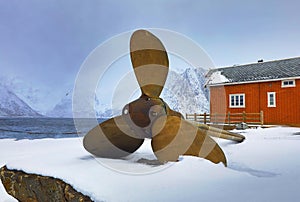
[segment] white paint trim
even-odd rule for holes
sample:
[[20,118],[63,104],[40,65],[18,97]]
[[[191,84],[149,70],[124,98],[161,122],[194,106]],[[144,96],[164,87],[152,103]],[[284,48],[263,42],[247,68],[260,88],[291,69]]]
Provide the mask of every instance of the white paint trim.
[[[286,80],[282,80],[281,85],[282,88],[295,87],[296,86],[296,82],[295,79],[290,79]],[[290,82],[291,81],[294,83],[291,85],[289,84],[285,85],[284,82]]]
[[[276,92],[267,92],[267,106],[270,107],[276,107]],[[270,98],[271,95],[273,95],[273,100],[274,98],[273,102],[274,102],[272,106],[270,103],[271,99]]]
[[250,81],[238,82],[226,83],[210,84],[205,85],[209,87],[220,86],[233,85],[246,84],[251,83],[255,83],[270,82],[275,81],[290,80],[295,80],[300,79],[300,77],[289,77],[285,78],[271,79],[264,80]]
[[[245,108],[246,105],[245,100],[245,94],[243,93],[240,93],[236,94],[229,94],[229,108]],[[238,103],[239,105],[233,105],[232,105],[231,101],[231,97],[234,96],[234,101],[235,104],[236,99],[235,97],[238,96],[239,96],[238,101]],[[240,96],[244,97],[243,98],[243,105],[240,105],[240,99]]]

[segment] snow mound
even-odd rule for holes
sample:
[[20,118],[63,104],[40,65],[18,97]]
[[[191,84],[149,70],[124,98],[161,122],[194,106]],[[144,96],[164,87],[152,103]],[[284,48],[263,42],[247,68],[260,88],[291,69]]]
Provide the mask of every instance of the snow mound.
[[[181,157],[179,162],[162,165],[150,164],[155,158],[152,151],[150,140],[146,140],[140,149],[133,154],[123,159],[111,159],[95,158],[85,151],[82,145],[82,139],[78,138],[31,140],[25,140],[15,141],[11,139],[0,139],[0,166],[7,164],[10,169],[21,169],[26,172],[52,176],[62,179],[79,191],[89,196],[96,201],[232,201],[297,201],[300,196],[298,189],[300,182],[300,158],[297,158],[300,152],[300,128],[277,127],[268,129],[249,129],[242,131],[236,131],[246,136],[246,140],[239,144],[229,141],[217,140],[226,154],[228,161],[227,169],[221,163],[217,165],[203,159],[187,156]],[[0,185],[0,199],[11,201]],[[139,159],[148,159],[142,161]]]

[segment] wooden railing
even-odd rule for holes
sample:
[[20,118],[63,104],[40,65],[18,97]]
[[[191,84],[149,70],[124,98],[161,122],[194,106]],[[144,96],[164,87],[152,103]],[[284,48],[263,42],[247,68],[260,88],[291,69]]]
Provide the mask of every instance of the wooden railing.
[[186,119],[189,120],[201,123],[208,124],[218,124],[222,123],[229,124],[234,124],[243,122],[249,124],[258,124],[263,125],[264,123],[264,118],[263,111],[258,112],[260,113],[248,113],[244,112],[240,113],[231,113],[229,112],[225,114],[210,114],[206,113],[200,114],[195,113],[193,114],[186,114]]

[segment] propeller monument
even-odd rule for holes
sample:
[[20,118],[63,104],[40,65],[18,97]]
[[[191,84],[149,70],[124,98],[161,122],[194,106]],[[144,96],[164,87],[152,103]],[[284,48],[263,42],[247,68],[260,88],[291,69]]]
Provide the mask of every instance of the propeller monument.
[[167,51],[161,41],[151,33],[145,30],[137,30],[132,35],[130,41],[130,56],[135,75],[141,90],[141,96],[136,100],[126,105],[122,111],[122,115],[114,117],[96,126],[86,134],[83,140],[83,144],[86,150],[95,156],[109,158],[120,158],[128,155],[136,151],[143,143],[145,138],[152,138],[151,145],[153,150],[159,162],[177,161],[180,155],[189,155],[204,158],[216,164],[222,162],[226,167],[227,163],[226,158],[224,153],[220,147],[207,133],[208,130],[200,129],[191,123],[185,120],[181,114],[171,109],[163,99],[159,97],[165,84],[169,69],[169,63]]

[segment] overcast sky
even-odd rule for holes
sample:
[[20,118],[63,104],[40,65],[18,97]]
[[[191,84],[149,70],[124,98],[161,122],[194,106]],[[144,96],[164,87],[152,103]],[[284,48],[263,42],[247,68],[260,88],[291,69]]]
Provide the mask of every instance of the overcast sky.
[[126,31],[141,28],[162,28],[172,30],[183,34],[197,42],[210,56],[214,63],[218,67],[255,62],[259,59],[270,60],[300,56],[300,28],[299,24],[300,16],[299,9],[300,5],[299,1],[253,0],[249,1],[231,0],[222,1],[212,0],[112,0],[39,0],[0,0],[0,72],[1,76],[12,78],[17,77],[33,85],[47,86],[55,89],[73,83],[81,65],[90,52],[100,44],[111,37]]

